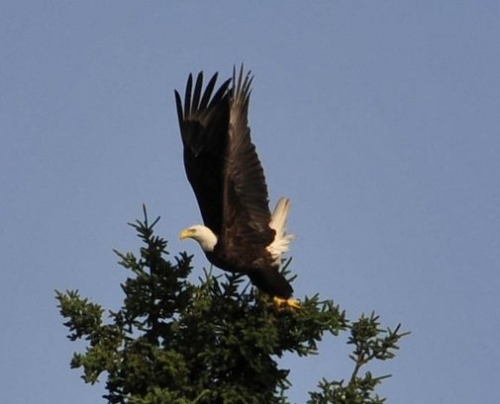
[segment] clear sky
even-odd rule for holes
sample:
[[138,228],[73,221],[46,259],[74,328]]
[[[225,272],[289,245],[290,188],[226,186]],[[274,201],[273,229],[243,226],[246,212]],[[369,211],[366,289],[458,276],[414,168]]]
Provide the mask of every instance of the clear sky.
[[[293,199],[289,230],[298,236],[292,247],[293,269],[299,276],[294,285],[298,299],[317,292],[341,305],[351,318],[376,310],[386,326],[401,323],[413,333],[403,341],[397,358],[376,367],[377,372],[394,374],[379,391],[394,403],[492,403],[497,401],[496,385],[500,368],[499,262],[500,256],[500,3],[496,1],[289,1],[285,2],[41,1],[5,0],[0,3],[0,257],[3,278],[0,284],[0,403],[85,404],[102,402],[103,386],[86,386],[68,365],[72,352],[82,346],[68,341],[55,303],[54,290],[74,289],[109,308],[118,308],[122,297],[119,285],[126,277],[111,249],[136,250],[140,242],[126,223],[141,217],[141,203],[146,203],[151,216],[163,216],[156,230],[170,241],[170,250],[196,253],[197,272],[207,262],[194,242],[180,243],[177,236],[183,227],[201,221],[198,208],[184,173],[173,93],[174,88],[183,89],[188,73],[202,70],[229,78],[234,64],[245,63],[255,75],[250,111],[253,138],[266,171],[272,205],[283,194]],[[351,372],[344,337],[326,339],[317,358],[285,358],[283,365],[292,369],[291,399],[302,404],[321,377],[343,379]]]

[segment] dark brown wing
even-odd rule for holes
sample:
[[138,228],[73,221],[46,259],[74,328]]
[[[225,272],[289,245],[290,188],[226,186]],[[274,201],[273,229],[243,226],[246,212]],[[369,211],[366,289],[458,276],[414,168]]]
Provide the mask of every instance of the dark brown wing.
[[229,143],[227,147],[224,186],[224,213],[222,237],[227,250],[233,253],[241,252],[241,248],[248,249],[267,246],[273,241],[275,232],[269,226],[271,215],[269,209],[268,193],[264,173],[255,148],[251,141],[250,132],[248,125],[248,109],[250,93],[250,87],[252,79],[249,73],[244,76],[242,66],[238,79],[233,71],[233,88],[231,94],[229,130]]
[[175,96],[180,129],[184,148],[184,163],[187,176],[196,196],[203,219],[205,225],[211,229],[216,235],[220,234],[223,217],[223,200],[225,156],[228,142],[229,118],[230,104],[228,87],[230,80],[225,81],[212,97],[213,92],[218,74],[213,74],[202,95],[203,81],[203,73],[199,72],[193,89],[193,75],[189,75],[187,83],[183,108],[179,93],[175,90]]

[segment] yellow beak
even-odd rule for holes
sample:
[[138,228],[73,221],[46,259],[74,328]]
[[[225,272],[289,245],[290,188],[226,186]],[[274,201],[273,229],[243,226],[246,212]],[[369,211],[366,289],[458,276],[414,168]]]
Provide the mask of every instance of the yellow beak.
[[193,231],[189,229],[185,229],[183,230],[182,230],[179,237],[180,237],[180,240],[183,240],[187,238],[191,238],[192,236]]

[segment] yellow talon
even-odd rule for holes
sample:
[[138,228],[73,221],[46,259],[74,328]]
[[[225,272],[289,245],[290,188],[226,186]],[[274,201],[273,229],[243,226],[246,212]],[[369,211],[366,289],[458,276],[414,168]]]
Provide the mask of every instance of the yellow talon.
[[279,309],[283,307],[289,307],[295,309],[299,309],[300,307],[300,303],[298,300],[294,299],[283,299],[275,296],[273,299],[275,306]]

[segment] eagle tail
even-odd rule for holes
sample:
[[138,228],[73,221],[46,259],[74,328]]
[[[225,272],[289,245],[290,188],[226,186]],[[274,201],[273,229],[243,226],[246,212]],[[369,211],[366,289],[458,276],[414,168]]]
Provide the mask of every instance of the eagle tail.
[[267,248],[278,265],[280,263],[281,255],[289,250],[289,244],[294,239],[294,235],[286,235],[287,219],[290,207],[290,200],[287,198],[280,198],[277,203],[271,218],[270,227],[275,230],[275,237],[272,243]]

